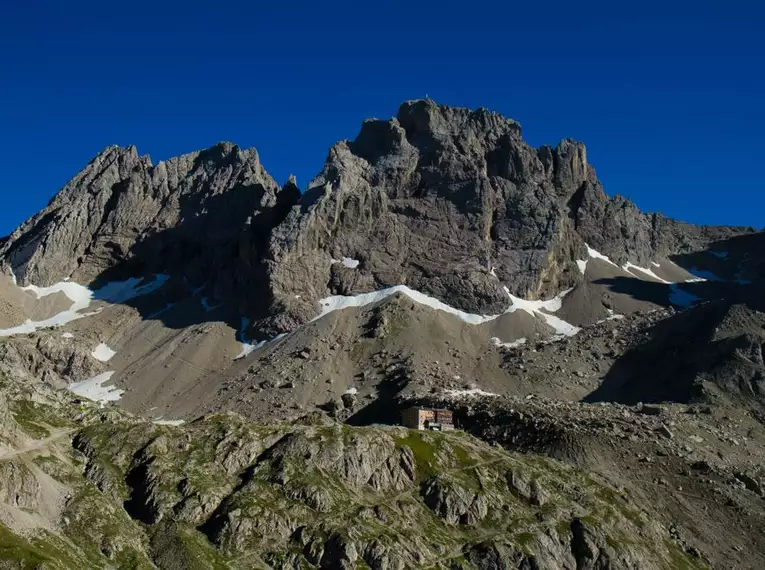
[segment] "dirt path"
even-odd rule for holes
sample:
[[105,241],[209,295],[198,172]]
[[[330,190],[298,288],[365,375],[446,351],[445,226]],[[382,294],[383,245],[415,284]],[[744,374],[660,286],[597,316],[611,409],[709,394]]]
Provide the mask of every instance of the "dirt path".
[[78,430],[69,428],[71,429],[62,429],[54,430],[52,434],[46,438],[30,442],[20,448],[0,453],[0,461],[12,459],[21,455],[34,451],[46,448],[52,443],[61,439]]

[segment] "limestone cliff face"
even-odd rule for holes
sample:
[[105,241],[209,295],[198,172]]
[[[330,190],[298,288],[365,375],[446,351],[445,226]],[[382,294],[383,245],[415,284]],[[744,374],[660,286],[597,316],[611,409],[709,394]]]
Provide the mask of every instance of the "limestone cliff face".
[[0,256],[14,271],[20,284],[48,285],[68,278],[85,283],[104,278],[121,278],[156,272],[179,273],[194,283],[204,283],[211,277],[215,288],[223,295],[245,290],[256,271],[250,262],[259,258],[259,251],[281,210],[286,210],[298,197],[297,189],[289,185],[283,192],[261,165],[256,150],[242,150],[229,143],[221,143],[209,149],[181,156],[153,166],[147,156],[139,156],[135,147],[108,147],[58,193],[46,208],[15,231],[1,247]]
[[135,148],[107,147],[41,211],[0,244],[0,259],[16,273],[20,284],[46,285],[70,277],[79,283],[164,272],[181,277],[195,286],[207,285],[212,296],[233,301],[264,336],[289,330],[315,316],[318,299],[331,294],[356,294],[402,283],[469,312],[495,314],[507,307],[507,290],[524,298],[551,296],[581,281],[575,260],[585,258],[585,242],[620,262],[628,261],[645,266],[658,257],[702,247],[711,241],[744,232],[742,228],[705,228],[679,223],[659,215],[644,215],[625,198],[608,198],[588,161],[585,146],[570,140],[536,149],[524,142],[519,123],[484,109],[472,110],[438,105],[429,99],[403,103],[395,119],[365,121],[355,141],[341,141],[332,147],[323,169],[302,196],[291,180],[281,189],[261,166],[257,152],[226,143],[152,165],[148,157],[140,157]]
[[[703,245],[712,240],[740,232],[732,228],[702,228],[676,222],[659,215],[645,215],[621,196],[609,200],[588,161],[583,144],[565,139],[555,148],[546,146],[536,149],[523,141],[519,124],[485,109],[472,110],[438,105],[429,99],[403,103],[395,119],[365,121],[356,140],[339,142],[331,149],[325,165],[299,203],[273,232],[268,262],[269,281],[279,325],[287,328],[315,313],[316,299],[330,293],[351,294],[403,283],[467,311],[490,314],[502,311],[508,303],[504,286],[517,296],[532,298],[556,294],[582,280],[574,260],[586,258],[585,241],[621,263],[629,261],[647,266],[652,259]],[[349,265],[332,260],[354,259]]]

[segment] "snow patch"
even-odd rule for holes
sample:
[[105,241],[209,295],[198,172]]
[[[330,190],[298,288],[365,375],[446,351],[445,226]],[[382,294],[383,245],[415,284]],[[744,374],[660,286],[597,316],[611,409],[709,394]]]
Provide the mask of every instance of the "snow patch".
[[416,302],[453,315],[466,323],[475,325],[480,324],[496,319],[500,315],[483,315],[471,314],[452,307],[434,298],[414,290],[404,285],[398,285],[384,289],[353,296],[344,296],[340,295],[327,297],[320,300],[321,312],[312,320],[314,321],[332,312],[352,307],[361,307],[381,301],[398,293],[402,293]]
[[66,332],[62,334],[62,336],[63,338],[70,339],[74,338],[74,334],[73,334],[69,332]]
[[625,319],[624,315],[620,314],[616,314],[613,310],[614,309],[607,308],[608,316],[607,320],[616,320]]
[[280,334],[269,340],[264,340],[254,344],[247,340],[245,333],[246,328],[250,325],[250,320],[242,316],[239,334],[241,340],[242,348],[239,354],[233,360],[239,360],[248,356],[248,355],[269,343],[277,341],[286,336],[287,333]]
[[523,310],[545,321],[549,326],[553,328],[558,335],[568,336],[572,336],[578,333],[581,329],[549,313],[558,311],[562,306],[562,300],[572,289],[565,290],[555,297],[546,301],[530,301],[518,298],[509,293],[509,291],[506,286],[505,289],[511,300],[511,305],[506,312],[511,313],[517,310]]
[[495,272],[495,267],[492,266],[490,270],[490,275],[497,277],[496,270]]
[[100,343],[93,351],[91,354],[92,357],[102,362],[107,362],[116,355],[116,352],[104,343]]
[[[402,293],[416,302],[434,309],[453,315],[467,324],[478,325],[497,319],[500,315],[481,315],[468,313],[450,306],[439,300],[412,289],[404,285],[398,285],[370,293],[366,293],[353,296],[343,296],[339,295],[324,298],[320,300],[321,311],[312,321],[316,320],[332,312],[352,307],[363,307],[383,300],[397,293]],[[545,301],[528,301],[512,296],[508,288],[504,288],[512,303],[503,314],[511,313],[521,309],[543,320],[559,334],[571,336],[577,333],[580,329],[547,312],[541,310],[555,312],[561,308],[563,299],[572,289],[567,290],[552,299]]]
[[69,385],[68,389],[72,392],[77,395],[102,404],[107,402],[120,400],[125,391],[112,386],[105,387],[104,384],[110,380],[115,371],[108,371],[81,382],[76,383]]
[[209,301],[207,297],[202,297],[201,299],[201,303],[203,308],[206,312],[210,312],[222,306],[222,302],[216,305],[210,305]]
[[245,331],[249,325],[250,321],[247,317],[241,317],[239,335],[242,348],[239,354],[233,360],[238,360],[245,357],[261,346],[261,343],[254,345],[247,340]]
[[608,308],[607,307],[608,317],[604,319],[602,319],[597,321],[596,324],[600,324],[609,321],[616,320],[620,320],[625,318],[625,316],[621,314],[616,314],[612,309]]
[[588,260],[576,260],[576,263],[582,275],[584,275],[585,274]]
[[151,293],[163,286],[170,276],[158,273],[153,280],[143,285],[139,285],[143,280],[139,278],[134,278],[121,282],[112,282],[95,291],[73,282],[66,281],[47,287],[39,287],[32,285],[20,288],[24,291],[32,292],[39,299],[57,293],[62,293],[72,301],[70,308],[42,321],[34,321],[28,320],[21,325],[7,329],[0,329],[0,337],[7,337],[19,334],[29,334],[41,329],[53,327],[59,327],[81,318],[95,314],[100,311],[85,313],[80,312],[88,308],[94,300],[114,304],[123,303],[133,298]]
[[628,262],[621,268],[639,278],[641,277],[635,274],[633,270],[636,270],[648,275],[652,278],[662,283],[666,284],[670,284],[670,282],[665,280],[654,273],[652,269],[648,268],[644,268],[631,263],[632,262]]
[[523,337],[511,342],[503,342],[497,337],[492,337],[490,340],[494,346],[502,348],[517,348],[527,343],[527,339]]
[[615,266],[617,265],[611,261],[610,258],[604,255],[593,249],[587,244],[585,242],[585,246],[587,249],[589,258],[601,259]]
[[349,387],[343,394],[356,395],[358,392],[357,388],[353,387]]
[[[687,271],[700,281],[723,281],[723,279],[708,271],[699,269],[695,267],[691,267]],[[685,282],[691,282],[690,280]]]
[[331,261],[332,264],[340,263],[347,268],[353,269],[357,268],[361,261],[348,257],[344,257],[340,260],[332,258]]
[[[639,271],[662,283],[669,284],[671,283],[665,280],[654,273],[650,267],[647,268],[641,267],[628,261],[625,265],[621,266],[620,268],[628,273],[632,276],[642,279],[641,275],[635,273],[633,270]],[[598,252],[585,243],[589,257],[603,260],[617,267],[619,267],[608,257]],[[660,263],[652,262],[649,264],[653,267],[661,267]],[[580,265],[580,271],[583,266]],[[577,264],[581,264],[578,260]]]
[[153,280],[142,285],[138,285],[144,280],[140,278],[133,278],[120,282],[112,282],[108,283],[101,288],[93,292],[93,300],[106,302],[114,304],[123,303],[134,298],[152,293],[161,288],[169,279],[169,275],[163,274],[156,274]]

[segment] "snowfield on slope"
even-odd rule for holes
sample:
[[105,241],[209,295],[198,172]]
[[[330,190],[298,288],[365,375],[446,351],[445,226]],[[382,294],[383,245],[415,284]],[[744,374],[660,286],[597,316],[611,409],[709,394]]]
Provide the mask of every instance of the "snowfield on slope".
[[97,360],[103,362],[107,362],[116,355],[116,352],[104,343],[101,343],[92,351],[91,356]]
[[20,290],[32,292],[38,299],[61,292],[73,302],[68,309],[42,321],[36,321],[28,320],[21,325],[6,329],[0,329],[0,337],[7,337],[22,334],[29,334],[45,328],[58,327],[65,325],[79,319],[97,314],[100,310],[85,313],[81,312],[89,308],[92,302],[100,301],[112,304],[123,303],[131,299],[154,292],[163,286],[170,277],[163,274],[157,274],[151,282],[140,285],[143,279],[139,278],[132,278],[125,281],[108,283],[97,290],[92,290],[82,285],[69,281],[64,281],[48,287],[38,287],[32,284]]
[[114,386],[104,386],[104,384],[110,380],[115,371],[108,371],[83,381],[69,385],[68,389],[75,394],[93,401],[103,404],[107,402],[117,401],[121,399],[124,393],[124,390],[119,389]]
[[679,288],[678,284],[672,284],[670,287],[671,291],[669,299],[672,304],[685,309],[690,308],[692,305],[701,300],[701,298]]
[[338,263],[342,264],[345,268],[356,269],[359,265],[361,261],[351,258],[347,257],[343,257],[341,260],[331,259],[331,264],[335,264]]
[[493,337],[489,340],[493,345],[502,348],[516,348],[526,344],[527,340],[524,336],[514,341],[510,342],[503,342],[497,337]]
[[[352,307],[362,307],[379,302],[400,292],[418,303],[452,315],[464,322],[471,325],[479,325],[499,318],[501,314],[495,315],[481,315],[469,313],[455,308],[435,298],[410,288],[404,285],[398,285],[373,292],[350,296],[344,296],[340,295],[327,297],[320,300],[321,312],[312,320],[314,321],[332,312]],[[562,300],[571,290],[567,290],[550,300],[528,301],[511,295],[509,289],[505,287],[506,292],[510,300],[510,305],[502,314],[513,313],[518,310],[523,310],[543,320],[559,334],[570,336],[577,333],[580,329],[548,313],[558,311],[562,305]]]
[[488,396],[492,397],[497,396],[497,394],[485,391],[478,388],[471,389],[466,389],[462,390],[454,389],[448,389],[443,392],[447,397],[456,398],[473,397],[484,396]]
[[[632,262],[628,262],[621,268],[635,276],[640,278],[640,275],[635,275],[635,270],[641,272],[662,283],[667,284],[672,283],[655,274],[651,268],[644,268],[631,263]],[[652,262],[655,266],[660,267],[660,265]]]
[[[632,276],[641,279],[645,278],[641,275],[634,272],[638,271],[662,283],[668,284],[671,283],[656,275],[650,267],[648,268],[641,267],[629,261],[620,267],[607,256],[590,247],[589,245],[585,243],[588,254],[588,258],[599,259],[604,261],[615,267],[620,269]],[[576,262],[582,274],[585,274],[588,259],[584,260],[577,260]],[[655,267],[660,267],[660,264],[651,261],[651,265]]]

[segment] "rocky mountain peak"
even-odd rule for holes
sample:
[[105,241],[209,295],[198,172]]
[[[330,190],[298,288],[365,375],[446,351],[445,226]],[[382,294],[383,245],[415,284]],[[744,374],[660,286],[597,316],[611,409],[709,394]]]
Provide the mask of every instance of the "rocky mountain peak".
[[333,294],[352,295],[404,284],[459,309],[480,314],[498,314],[508,307],[508,292],[525,299],[548,298],[574,286],[583,280],[576,261],[586,257],[585,242],[622,264],[629,261],[645,267],[656,258],[692,248],[737,230],[699,228],[657,216],[646,216],[625,199],[607,197],[588,159],[584,144],[569,139],[537,149],[524,142],[518,122],[483,108],[474,110],[443,105],[424,99],[404,102],[394,118],[365,120],[356,139],[334,144],[321,171],[302,196],[293,178],[281,188],[262,166],[257,151],[226,142],[154,164],[134,147],[107,147],[64,187],[45,210],[21,226],[0,248],[0,257],[15,273],[20,284],[48,285],[69,277],[82,283],[161,272],[175,274],[199,285],[212,279],[218,295],[233,297],[264,337],[291,329],[315,316],[319,299]]
[[[356,139],[334,144],[321,171],[302,195],[292,175],[281,188],[262,166],[257,151],[227,142],[155,163],[132,147],[107,146],[44,209],[0,243],[0,539],[0,566],[105,567],[442,568],[649,568],[764,567],[765,338],[763,234],[744,228],[695,226],[640,211],[628,198],[607,196],[581,143],[569,139],[536,149],[523,140],[519,123],[485,109],[469,110],[418,100],[404,103],[394,119],[364,121]],[[459,431],[429,432],[399,426],[401,411],[413,406],[449,410]]]
[[429,98],[404,102],[398,110],[397,119],[399,123],[412,138],[423,137],[424,141],[430,138],[441,141],[479,137],[485,139],[485,144],[489,145],[493,144],[493,140],[507,134],[520,138],[521,134],[520,123],[484,108],[472,109],[437,104]]
[[[179,156],[153,166],[148,156],[140,157],[135,147],[108,147],[100,153],[57,194],[46,209],[23,224],[3,246],[0,256],[15,272],[20,284],[49,285],[68,277],[90,283],[103,273],[141,255],[139,264],[144,271],[165,271],[162,252],[167,253],[167,248],[204,248],[203,243],[233,240],[248,223],[266,223],[266,234],[270,229],[268,213],[277,205],[280,188],[262,166],[256,149],[243,150],[231,143],[223,142],[208,149]],[[293,190],[291,201],[297,200]]]
[[[505,288],[516,296],[533,299],[552,296],[581,282],[582,276],[575,262],[587,256],[585,243],[593,244],[621,264],[630,261],[647,265],[652,260],[708,240],[715,232],[645,215],[620,198],[609,199],[600,184],[582,143],[567,139],[555,146],[531,147],[522,138],[519,123],[485,109],[473,110],[440,105],[428,99],[405,102],[393,120],[365,120],[356,139],[334,144],[323,169],[281,226],[274,229],[270,247],[269,284],[281,321],[293,326],[314,314],[317,300],[329,294],[349,295],[404,284],[467,311],[485,314],[500,313],[509,302]],[[331,262],[345,257],[359,261],[352,270]]]

